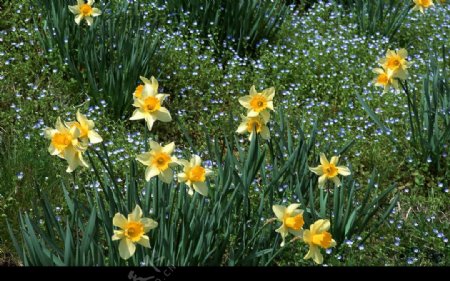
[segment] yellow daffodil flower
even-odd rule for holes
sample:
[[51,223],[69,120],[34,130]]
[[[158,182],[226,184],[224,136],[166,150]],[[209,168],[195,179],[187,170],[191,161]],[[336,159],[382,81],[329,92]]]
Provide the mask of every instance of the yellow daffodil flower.
[[[413,11],[419,11],[423,14],[424,14],[424,10],[429,8],[433,6],[434,6],[434,4],[432,0],[414,0],[412,1],[416,4],[415,5],[412,10]],[[442,4],[442,1],[441,2]]]
[[119,213],[116,213],[113,219],[113,225],[120,228],[120,230],[114,230],[114,234],[112,237],[112,241],[120,240],[119,249],[119,253],[122,259],[126,260],[133,256],[135,252],[136,248],[135,242],[145,247],[150,248],[150,244],[149,237],[145,234],[158,226],[157,222],[149,218],[142,218],[143,214],[141,209],[137,204],[132,213],[128,215],[128,219],[123,215]]
[[169,112],[166,108],[161,106],[163,102],[169,95],[165,94],[158,93],[158,83],[156,79],[152,76],[150,81],[144,77],[141,76],[140,79],[145,83],[141,89],[139,85],[134,93],[134,101],[133,106],[137,108],[134,112],[130,120],[136,120],[145,119],[148,128],[151,132],[151,130],[155,121],[158,120],[164,122],[169,122],[172,120],[171,116]]
[[243,119],[236,132],[240,134],[249,133],[249,140],[251,140],[254,133],[260,134],[262,138],[267,140],[270,139],[270,133],[268,128],[266,124],[268,120],[266,121],[260,116],[259,115],[255,117],[249,117],[242,115],[242,119]]
[[322,164],[314,168],[309,168],[311,172],[315,173],[315,174],[320,176],[318,182],[319,180],[319,187],[322,188],[325,184],[326,180],[332,180],[337,188],[338,186],[342,185],[338,176],[339,175],[347,176],[351,174],[350,170],[344,166],[336,166],[339,160],[339,156],[332,156],[330,163],[323,152],[320,155],[320,163]]
[[77,121],[71,122],[67,122],[67,126],[71,128],[71,127],[75,127],[79,129],[80,133],[79,138],[85,141],[89,140],[89,142],[93,144],[102,142],[103,140],[101,136],[94,130],[95,125],[93,120],[89,120],[86,116],[82,114],[81,114],[78,109],[76,115]]
[[389,76],[393,78],[397,78],[402,80],[406,80],[408,75],[408,70],[406,69],[410,67],[410,62],[407,61],[406,58],[408,55],[407,50],[403,48],[397,51],[388,50],[385,57],[380,60],[379,63],[387,72]]
[[182,173],[178,173],[178,178],[179,182],[184,182],[189,188],[188,194],[192,196],[194,190],[204,196],[208,196],[208,188],[206,182],[206,177],[211,175],[214,173],[209,169],[201,166],[202,161],[200,157],[196,155],[192,155],[191,160],[189,161],[183,159],[178,161],[184,168]]
[[377,86],[383,87],[384,89],[383,93],[386,93],[389,89],[391,87],[397,89],[399,88],[398,81],[387,73],[384,69],[380,68],[376,68],[372,70],[378,76],[374,78],[373,83]]
[[320,247],[321,248],[327,249],[336,245],[336,243],[328,231],[330,227],[330,221],[328,220],[319,219],[315,223],[311,225],[309,230],[304,230],[303,235],[303,239],[305,243],[309,244],[309,252],[305,255],[304,259],[312,259],[318,264],[323,264],[323,257],[320,251]]
[[66,160],[69,165],[66,171],[71,172],[75,170],[79,166],[90,167],[83,158],[83,153],[87,148],[87,143],[79,140],[80,134],[80,130],[75,126],[70,128],[63,124],[59,116],[55,124],[55,129],[51,128],[47,128],[43,131],[46,138],[51,140],[48,150],[51,155],[56,155]]
[[285,246],[285,240],[286,236],[290,233],[296,236],[302,236],[302,228],[304,224],[303,215],[303,210],[298,209],[300,206],[300,204],[291,204],[287,207],[280,205],[273,205],[272,209],[276,216],[278,221],[282,222],[282,224],[279,228],[274,231],[280,233],[282,240],[281,247]]
[[275,88],[273,87],[264,90],[260,93],[257,92],[254,85],[250,88],[250,94],[246,96],[239,98],[239,103],[243,106],[248,109],[247,116],[250,117],[256,117],[260,115],[266,123],[269,120],[270,116],[269,110],[274,111],[273,100],[275,93]]
[[173,178],[173,170],[170,168],[178,165],[178,161],[176,157],[171,155],[175,147],[175,143],[173,141],[162,148],[157,142],[150,141],[150,151],[137,156],[136,160],[147,166],[145,173],[145,177],[146,181],[150,181],[151,177],[158,176],[164,183],[170,183]]
[[95,1],[93,0],[89,0],[86,4],[84,0],[77,0],[77,5],[69,6],[71,5],[68,6],[70,11],[75,15],[76,15],[75,20],[75,22],[79,25],[82,19],[85,19],[88,25],[91,26],[93,23],[93,17],[97,17],[97,16],[101,15],[102,11],[97,8],[93,8],[92,5],[93,5]]

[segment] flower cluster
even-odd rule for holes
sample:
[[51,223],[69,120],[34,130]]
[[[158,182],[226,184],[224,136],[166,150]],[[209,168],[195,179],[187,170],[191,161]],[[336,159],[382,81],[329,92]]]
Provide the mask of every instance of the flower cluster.
[[59,116],[55,124],[55,128],[45,128],[44,133],[46,138],[51,140],[48,150],[51,155],[56,155],[67,161],[69,165],[66,171],[71,173],[79,166],[89,167],[83,157],[83,153],[87,150],[89,143],[93,144],[102,142],[102,138],[94,129],[95,125],[93,121],[86,118],[86,116],[77,111],[76,116],[77,121],[69,122],[62,122]]
[[291,204],[287,207],[280,205],[274,205],[272,208],[277,220],[283,224],[275,231],[281,234],[282,240],[281,246],[285,246],[285,238],[290,234],[294,235],[294,240],[302,240],[309,245],[309,250],[303,259],[313,259],[318,264],[323,264],[323,257],[320,251],[320,248],[327,249],[336,245],[336,243],[332,236],[328,231],[330,228],[330,220],[318,219],[315,223],[310,225],[310,229],[303,230],[304,221],[303,216],[303,210],[299,209],[300,204]]
[[373,72],[377,74],[377,76],[373,81],[375,86],[379,86],[384,88],[384,92],[388,91],[390,87],[398,89],[398,80],[406,80],[408,76],[408,70],[406,70],[410,67],[410,63],[406,59],[408,55],[407,50],[402,48],[398,51],[388,50],[385,57],[379,60],[379,64],[382,68],[374,68]]
[[168,94],[158,93],[158,81],[152,76],[150,80],[146,79],[147,78],[141,76],[140,78],[144,83],[144,85],[139,85],[133,94],[134,101],[133,106],[137,108],[134,112],[130,120],[138,120],[145,119],[149,132],[150,130],[151,132],[154,122],[158,120],[164,122],[170,122],[172,118],[169,112],[162,104],[169,95]]
[[254,133],[260,134],[262,138],[266,140],[270,138],[270,133],[267,124],[270,119],[270,114],[269,110],[274,111],[273,99],[275,94],[275,88],[273,87],[265,89],[261,92],[257,92],[254,85],[250,89],[249,95],[240,98],[239,101],[240,104],[247,109],[247,115],[242,115],[242,121],[238,128],[236,132],[240,134],[249,133],[249,140],[251,140]]

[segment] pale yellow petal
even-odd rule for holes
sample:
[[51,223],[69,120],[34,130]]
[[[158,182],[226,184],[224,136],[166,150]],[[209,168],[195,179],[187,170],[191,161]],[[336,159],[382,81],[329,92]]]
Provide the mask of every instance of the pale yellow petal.
[[153,150],[157,152],[161,151],[162,149],[161,145],[158,143],[152,140],[150,140],[149,143],[150,148],[153,152]]
[[159,174],[159,178],[164,182],[166,183],[170,183],[173,179],[173,173],[172,169],[169,168],[163,171]]
[[168,144],[163,147],[162,150],[163,152],[169,154],[167,155],[171,155],[173,153],[175,146],[175,142],[172,142]]
[[95,131],[94,130],[90,130],[88,133],[88,137],[90,142],[93,144],[99,143],[103,141],[102,137]]
[[145,171],[145,179],[147,182],[150,181],[151,178],[160,174],[161,173],[157,167],[152,165],[153,166],[148,166]]
[[321,176],[320,176],[318,180],[319,189],[320,188],[322,188],[325,184],[327,178],[325,174]]
[[145,165],[150,165],[150,152],[145,152],[145,153],[137,155],[136,158],[136,160],[140,162]]
[[147,114],[147,113],[142,110],[142,109],[139,108],[135,110],[134,111],[132,115],[129,120],[140,120],[145,118]]
[[153,219],[147,218],[143,218],[139,221],[144,225],[144,233],[146,233],[155,228],[158,226],[158,222],[154,221]]
[[266,140],[270,139],[270,132],[267,126],[263,126],[260,133],[261,137]]
[[179,182],[185,182],[187,179],[187,177],[186,173],[178,173],[177,176]]
[[114,233],[112,237],[112,241],[120,240],[124,238],[125,238],[125,236],[124,231],[120,230],[114,230]]
[[330,164],[337,165],[337,164],[339,160],[339,156],[333,156],[330,161]]
[[328,159],[326,157],[324,153],[320,153],[320,161],[321,165],[329,165]]
[[297,203],[293,203],[295,204],[291,204],[287,207],[286,212],[286,213],[290,215],[291,213],[292,215],[293,211],[299,208],[301,204]]
[[94,17],[99,16],[103,13],[102,12],[101,10],[97,8],[93,8],[92,11],[92,16]]
[[93,17],[89,16],[87,17],[85,17],[86,23],[87,21],[88,26],[91,26],[93,23]]
[[143,215],[142,209],[141,209],[139,205],[136,205],[133,211],[128,216],[128,221],[131,222],[131,221],[138,222],[140,221]]
[[286,207],[281,205],[274,205],[273,204],[272,209],[275,215],[278,219],[278,220],[283,221],[284,216],[286,212]]
[[321,165],[320,165],[316,167],[309,167],[309,170],[317,175],[322,176],[324,174],[323,169]]
[[155,119],[156,119],[162,122],[168,122],[172,121],[172,118],[170,112],[165,107],[161,107],[158,111],[154,113]]
[[346,176],[350,175],[351,173],[348,167],[342,166],[338,166],[337,169],[338,169],[338,173],[341,175]]
[[153,116],[151,115],[146,115],[145,118],[146,123],[149,131],[151,131],[155,120]]
[[332,178],[331,179],[336,187],[339,187],[341,184],[341,182],[338,176],[336,176]]
[[126,260],[130,258],[130,257],[134,255],[136,248],[134,243],[129,240],[130,239],[124,238],[126,239],[122,239],[119,244],[119,253],[121,257],[121,258]]
[[248,95],[246,96],[240,97],[239,100],[238,100],[241,105],[246,108],[250,108],[250,102],[252,97]]
[[69,6],[71,5],[68,6],[68,7],[71,13],[76,14],[74,15],[80,14],[80,10],[78,5]]
[[206,182],[194,182],[193,184],[193,188],[199,193],[204,196],[208,196],[208,188]]
[[113,218],[113,226],[116,226],[122,229],[125,229],[128,222],[125,216],[117,212]]
[[149,237],[147,235],[143,235],[139,241],[136,242],[144,247],[149,248],[150,248],[150,244]]

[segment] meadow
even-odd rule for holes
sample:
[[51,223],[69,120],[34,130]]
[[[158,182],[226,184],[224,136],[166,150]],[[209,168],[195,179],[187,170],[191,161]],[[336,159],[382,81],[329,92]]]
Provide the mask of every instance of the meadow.
[[235,0],[127,0],[99,1],[68,0],[4,0],[0,5],[0,214],[3,226],[0,230],[0,266],[151,266],[155,265],[204,266],[450,266],[449,228],[450,148],[450,2],[443,0]]

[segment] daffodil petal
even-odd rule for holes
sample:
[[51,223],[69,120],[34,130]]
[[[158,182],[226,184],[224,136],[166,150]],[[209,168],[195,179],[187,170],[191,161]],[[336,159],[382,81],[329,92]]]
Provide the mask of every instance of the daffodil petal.
[[206,182],[194,182],[193,184],[193,188],[199,193],[204,196],[208,196],[208,188]]
[[281,221],[282,221],[286,212],[286,207],[281,205],[274,205],[273,204],[272,209],[276,217]]
[[126,238],[124,239],[122,239],[119,244],[119,253],[122,259],[126,260],[130,258],[130,257],[134,255],[136,248],[135,244],[128,239]]
[[113,218],[113,226],[116,226],[122,229],[125,229],[128,222],[127,218],[123,215],[117,212]]

